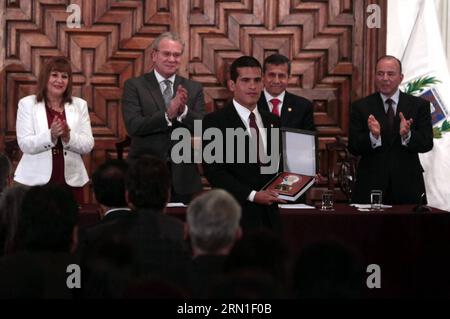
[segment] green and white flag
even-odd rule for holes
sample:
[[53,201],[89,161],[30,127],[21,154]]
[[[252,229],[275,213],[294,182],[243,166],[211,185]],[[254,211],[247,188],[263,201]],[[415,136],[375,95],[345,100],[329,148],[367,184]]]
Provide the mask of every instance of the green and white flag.
[[399,0],[395,1],[388,1],[387,54],[401,58],[404,76],[403,88],[414,81],[432,78],[439,80],[439,83],[428,83],[429,91],[419,90],[414,93],[420,95],[425,93],[424,97],[438,100],[431,107],[434,123],[434,147],[430,152],[420,155],[421,163],[425,171],[424,176],[428,205],[445,210],[450,211],[450,132],[448,112],[450,108],[450,79],[438,23],[435,5],[433,0]]

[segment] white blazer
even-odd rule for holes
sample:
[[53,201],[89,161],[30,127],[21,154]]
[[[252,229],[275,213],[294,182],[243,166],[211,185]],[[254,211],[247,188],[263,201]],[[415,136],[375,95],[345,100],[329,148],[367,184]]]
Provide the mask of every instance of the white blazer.
[[[14,175],[14,180],[22,184],[32,186],[45,184],[49,182],[52,172],[52,153],[51,149],[55,146],[51,139],[51,134],[48,124],[44,101],[38,103],[34,94],[21,99],[19,102],[16,123],[16,131],[18,144],[23,154]],[[72,97],[72,104],[65,103],[65,111],[67,123],[70,129],[70,139],[68,144],[63,143],[64,159],[64,171],[66,183],[71,186],[76,187],[80,187],[86,184],[89,180],[81,155],[88,153],[92,150],[94,143],[87,104],[86,100],[76,97]]]

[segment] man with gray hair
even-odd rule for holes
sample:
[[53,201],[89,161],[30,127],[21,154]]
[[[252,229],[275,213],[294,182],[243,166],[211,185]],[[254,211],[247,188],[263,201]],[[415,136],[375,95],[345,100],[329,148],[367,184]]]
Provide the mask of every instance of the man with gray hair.
[[172,201],[188,202],[194,194],[202,190],[201,180],[194,162],[176,164],[171,158],[171,148],[174,143],[170,138],[172,130],[178,127],[188,128],[193,134],[194,120],[202,120],[204,113],[204,100],[203,89],[200,83],[187,79],[176,74],[180,66],[184,49],[184,43],[176,33],[166,32],[158,36],[152,44],[151,58],[153,63],[153,70],[139,77],[131,78],[125,82],[122,99],[124,123],[128,134],[131,138],[131,145],[128,159],[133,162],[143,155],[155,155],[167,163],[172,175]]
[[191,264],[190,271],[190,283],[192,291],[192,297],[197,298],[202,298],[207,297],[209,284],[213,281],[216,276],[222,274],[223,265],[228,254],[236,241],[240,239],[242,235],[242,231],[240,226],[241,208],[239,204],[234,197],[224,190],[220,189],[214,189],[195,198],[190,204],[187,210],[187,227],[194,257]]

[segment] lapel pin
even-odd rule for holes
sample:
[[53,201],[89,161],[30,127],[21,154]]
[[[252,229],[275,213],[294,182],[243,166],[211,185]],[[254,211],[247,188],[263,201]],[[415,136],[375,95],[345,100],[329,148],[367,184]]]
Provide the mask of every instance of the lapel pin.
[[274,125],[275,124],[270,124],[273,129]]
[[288,107],[288,112],[291,112],[292,110],[292,108],[290,107]]

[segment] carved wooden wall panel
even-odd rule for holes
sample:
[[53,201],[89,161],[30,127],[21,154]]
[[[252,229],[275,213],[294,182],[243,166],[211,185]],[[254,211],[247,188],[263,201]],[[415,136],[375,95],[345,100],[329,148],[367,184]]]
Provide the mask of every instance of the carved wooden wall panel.
[[[150,47],[155,37],[162,32],[172,30],[180,33],[186,41],[186,52],[182,62],[181,74],[201,82],[204,86],[208,112],[221,107],[229,97],[226,85],[228,67],[234,59],[244,54],[253,55],[261,61],[268,55],[278,51],[292,59],[292,75],[288,89],[313,101],[315,110],[315,121],[319,131],[320,151],[322,155],[326,143],[334,140],[335,135],[348,135],[349,109],[350,102],[369,93],[374,87],[371,79],[374,62],[384,50],[384,29],[369,29],[365,26],[366,8],[369,3],[378,3],[385,10],[386,1],[350,0],[311,1],[293,0],[145,0],[141,1],[85,0],[2,0],[0,20],[2,47],[0,53],[0,115],[1,141],[15,139],[15,119],[18,99],[35,91],[37,75],[44,58],[61,54],[70,58],[74,72],[74,95],[87,99],[96,143],[94,151],[84,159],[90,172],[107,158],[115,157],[115,143],[126,136],[121,114],[120,101],[124,80],[151,70]],[[81,7],[81,28],[69,28],[66,21],[70,13],[65,10],[71,3]],[[321,172],[326,175],[326,159],[321,155]]]

